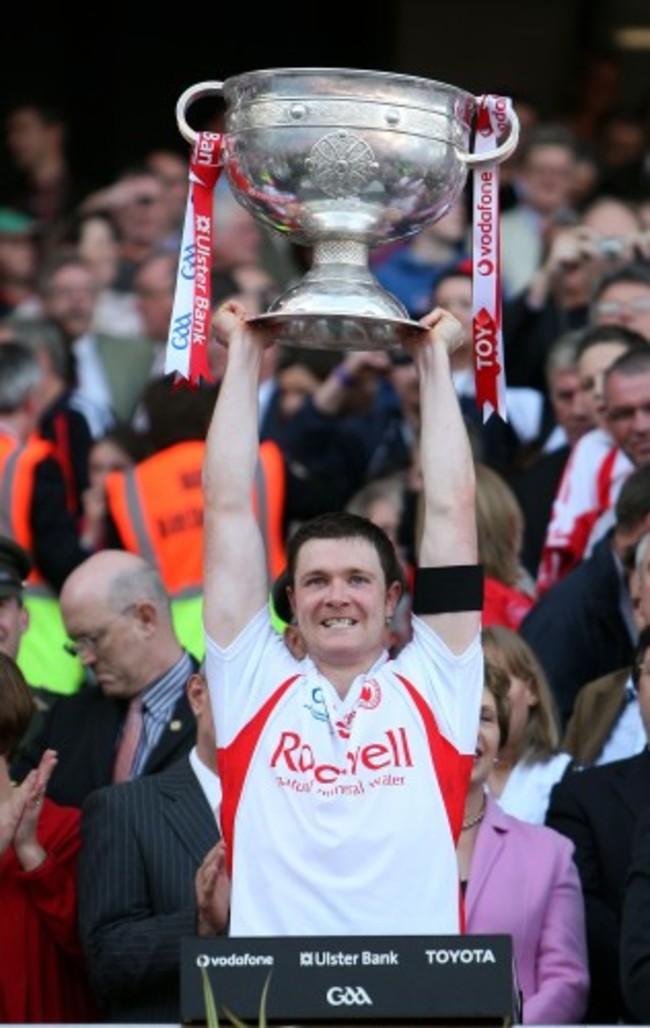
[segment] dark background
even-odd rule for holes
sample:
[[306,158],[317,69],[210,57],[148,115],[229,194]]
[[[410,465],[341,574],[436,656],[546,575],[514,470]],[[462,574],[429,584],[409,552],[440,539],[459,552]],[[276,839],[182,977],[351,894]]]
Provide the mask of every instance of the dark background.
[[[616,29],[624,25],[650,26],[650,0],[379,0],[375,3],[275,0],[260,11],[242,3],[199,5],[167,4],[158,9],[97,8],[88,24],[59,6],[57,27],[48,32],[28,26],[6,33],[0,64],[0,115],[17,99],[31,95],[44,96],[64,109],[70,126],[69,149],[73,163],[87,179],[103,185],[154,146],[170,146],[184,153],[188,150],[176,127],[175,101],[187,87],[205,79],[220,80],[250,70],[278,67],[346,67],[401,72],[442,81],[474,93],[492,92],[528,96],[548,118],[570,106],[584,62],[612,46]],[[616,51],[624,73],[621,101],[629,105],[647,104],[650,93],[650,50]],[[205,111],[197,104],[189,121],[198,129]],[[0,163],[7,160],[0,141]]]

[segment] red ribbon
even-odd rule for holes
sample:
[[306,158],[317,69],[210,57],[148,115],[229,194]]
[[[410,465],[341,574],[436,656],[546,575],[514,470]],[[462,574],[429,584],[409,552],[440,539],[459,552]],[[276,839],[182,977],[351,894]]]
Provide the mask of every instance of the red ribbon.
[[211,277],[212,267],[214,190],[222,170],[220,160],[223,138],[221,134],[201,132],[197,136],[190,161],[191,200],[193,215],[194,273],[192,323],[190,347],[189,381],[197,386],[202,381],[214,382],[214,378],[209,367],[207,349],[211,326],[212,302]]
[[481,308],[473,320],[473,341],[477,404],[481,410],[485,403],[489,403],[494,410],[498,411],[498,380],[502,369],[498,359],[499,352],[498,327],[494,319],[485,308]]

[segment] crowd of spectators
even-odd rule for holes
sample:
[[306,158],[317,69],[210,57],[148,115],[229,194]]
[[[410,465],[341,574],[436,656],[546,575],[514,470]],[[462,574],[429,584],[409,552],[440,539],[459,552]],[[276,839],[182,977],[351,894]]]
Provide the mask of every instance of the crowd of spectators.
[[[31,99],[9,110],[3,128],[12,166],[0,185],[0,896],[4,912],[0,929],[0,1021],[178,1021],[179,936],[228,931],[228,899],[212,723],[202,670],[202,465],[221,378],[185,390],[163,372],[188,184],[188,153],[157,147],[139,155],[99,189],[90,189],[67,155],[65,114]],[[468,905],[467,931],[511,933],[523,963],[524,1023],[629,1023],[650,1021],[650,893],[650,761],[650,123],[646,114],[613,108],[594,121],[585,111],[548,118],[522,100],[522,142],[501,175],[503,328],[508,418],[483,420],[476,404],[471,345],[452,355],[451,370],[476,465],[478,552],[486,573],[482,640],[489,671],[466,816],[478,834],[460,832],[459,867]],[[397,549],[405,591],[386,633],[386,648],[396,655],[410,638],[410,599],[423,522],[419,389],[413,359],[403,352],[306,350],[277,340],[264,351],[258,398],[260,453],[252,501],[266,542],[269,590],[285,568],[287,541],[305,520],[333,510],[360,513],[384,529]],[[471,339],[472,296],[470,202],[466,191],[446,216],[417,235],[371,253],[371,269],[416,320],[438,305],[455,315]],[[213,303],[234,297],[254,316],[304,273],[306,255],[267,233],[232,197],[225,180],[215,189]],[[32,986],[21,961],[43,967],[50,990]],[[281,610],[278,626],[293,629],[290,610]],[[479,861],[496,861],[488,879]]]

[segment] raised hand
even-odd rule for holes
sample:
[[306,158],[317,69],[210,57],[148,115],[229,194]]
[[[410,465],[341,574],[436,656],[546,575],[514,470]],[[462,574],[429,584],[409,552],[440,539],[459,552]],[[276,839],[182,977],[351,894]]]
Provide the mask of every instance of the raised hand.
[[[439,306],[420,319],[420,323],[430,330],[428,339],[438,345],[442,344],[450,356],[462,347],[468,344],[462,325],[452,314]],[[406,345],[414,354],[420,346],[426,345],[427,340],[423,341],[418,337],[413,341]]]
[[195,893],[198,911],[197,924],[197,935],[208,936],[220,933],[227,924],[230,905],[230,879],[227,871],[225,842],[221,839],[207,854],[195,875]]
[[25,789],[24,795],[25,801],[14,834],[14,847],[19,861],[25,870],[32,870],[45,860],[46,853],[40,845],[37,838],[37,829],[47,785],[58,760],[58,754],[53,750],[49,749],[44,751],[38,766],[24,781],[18,789]]
[[37,786],[37,771],[33,770],[26,777],[21,784],[12,789],[10,793],[0,800],[0,857],[13,844],[17,828],[23,814],[28,801],[32,800]]

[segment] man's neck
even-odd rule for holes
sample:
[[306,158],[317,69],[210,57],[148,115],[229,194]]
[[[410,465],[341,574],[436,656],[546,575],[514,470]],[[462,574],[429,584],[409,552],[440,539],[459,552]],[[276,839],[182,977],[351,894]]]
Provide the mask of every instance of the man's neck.
[[21,442],[25,442],[30,433],[26,429],[22,419],[17,416],[13,416],[9,414],[0,415],[0,433],[6,435],[11,436]]
[[384,651],[381,647],[371,658],[354,666],[347,665],[343,667],[336,665],[330,665],[324,662],[314,662],[318,670],[332,685],[341,699],[345,699],[353,682],[358,676],[367,674],[377,662]]

